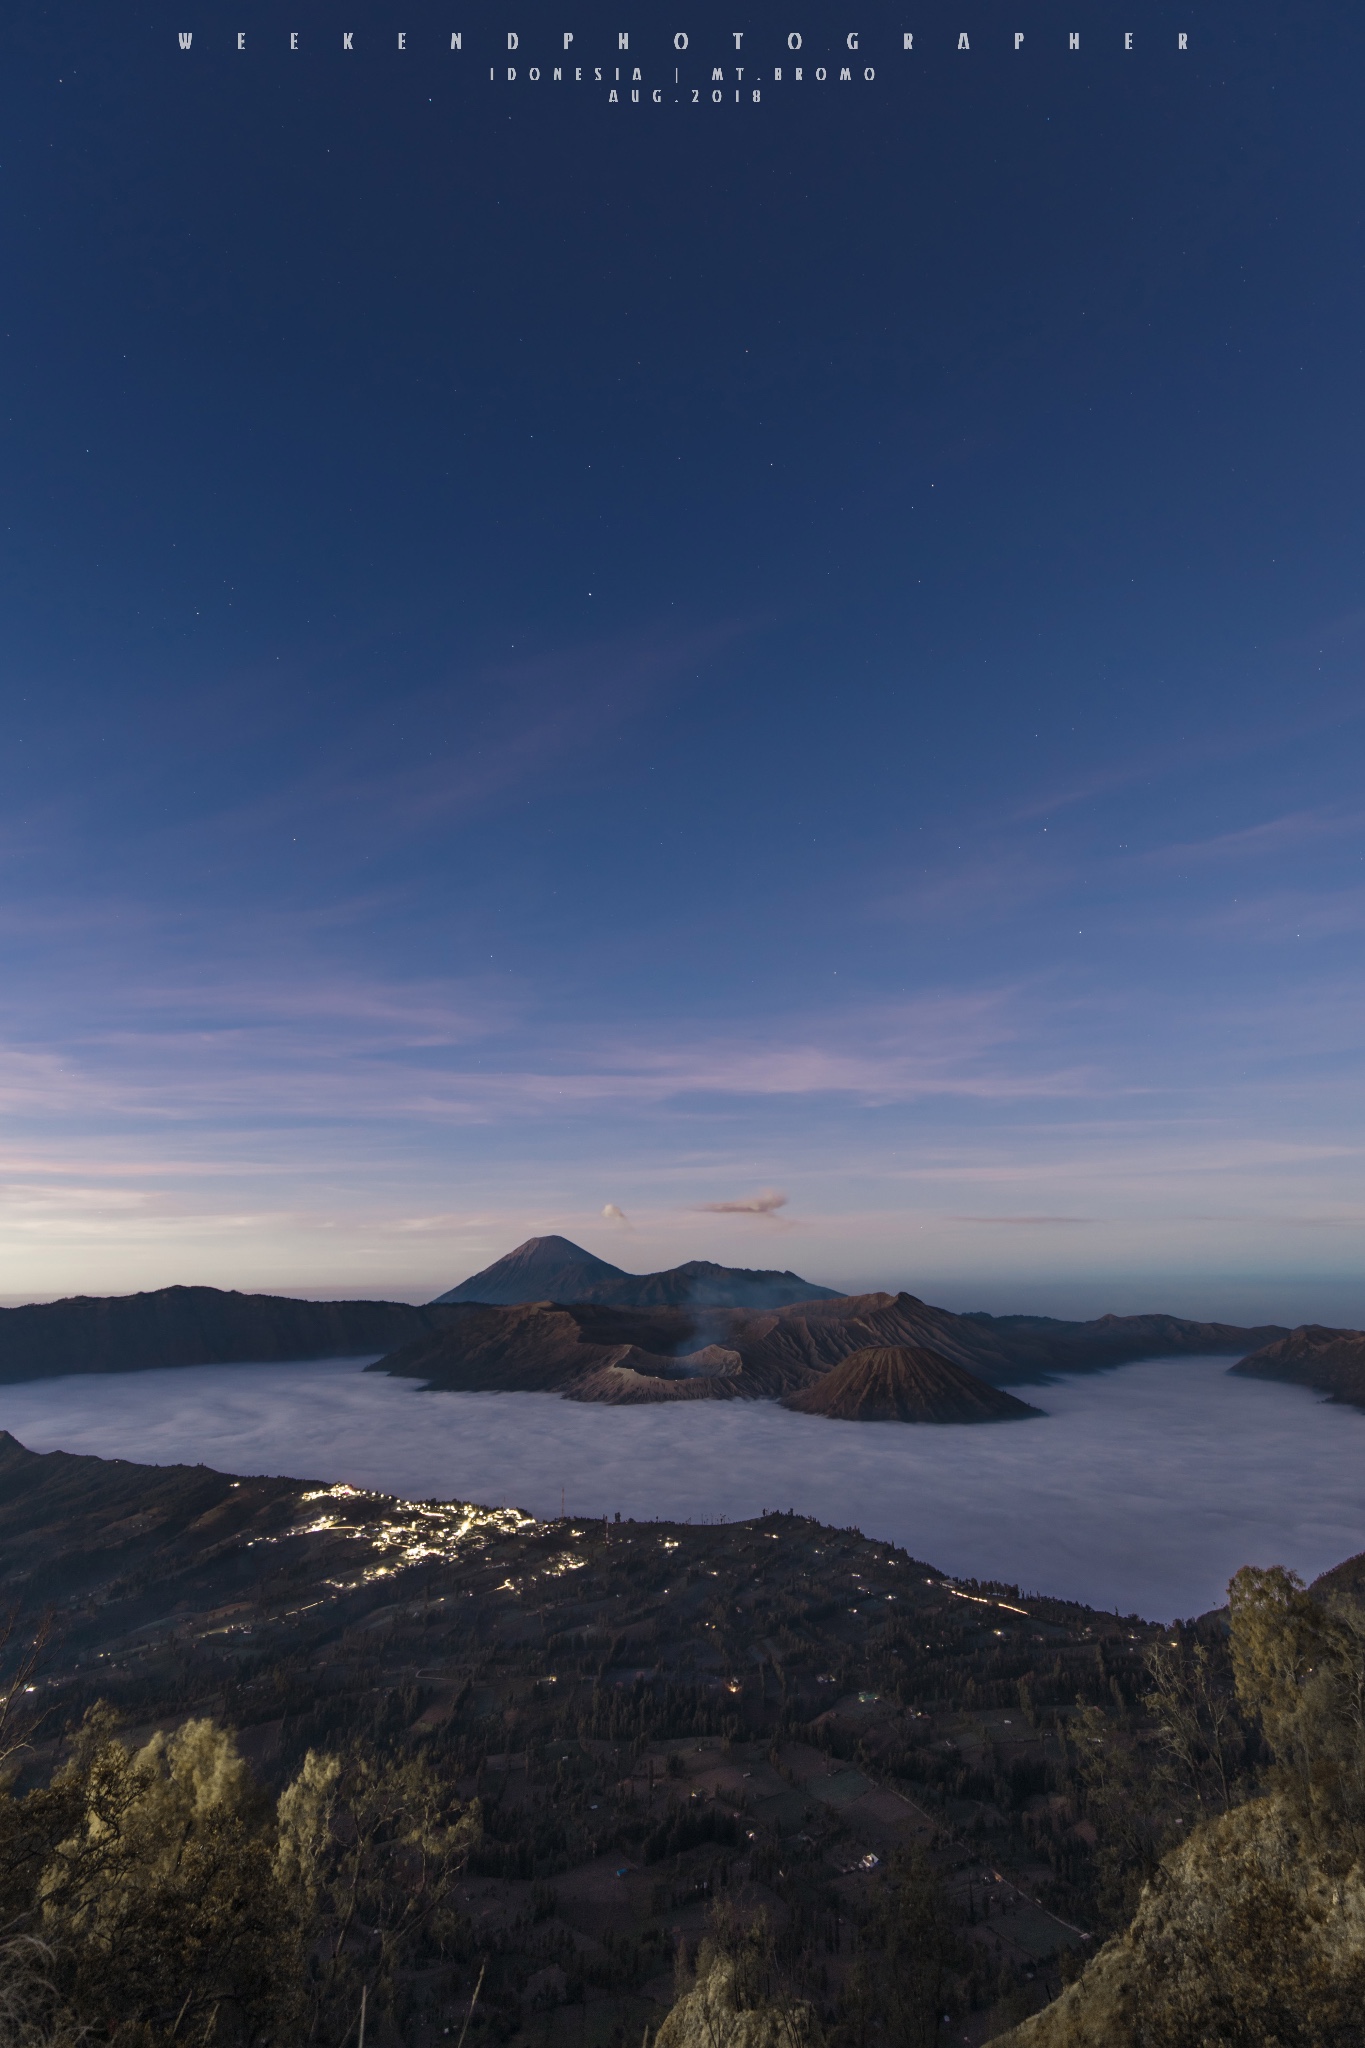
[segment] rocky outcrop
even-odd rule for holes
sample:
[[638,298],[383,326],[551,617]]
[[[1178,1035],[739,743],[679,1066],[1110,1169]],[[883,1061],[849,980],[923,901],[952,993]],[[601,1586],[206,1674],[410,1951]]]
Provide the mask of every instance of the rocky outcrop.
[[654,2037],[652,2048],[819,2048],[821,2032],[811,2008],[804,2001],[787,1997],[778,2002],[768,1999],[746,2000],[741,1988],[741,1973],[731,1958],[703,1953],[695,1985],[677,2000]]
[[1360,2041],[1359,2016],[1365,1997],[1365,1882],[1358,1864],[1328,1869],[1318,1847],[1276,1798],[1256,1801],[1200,1828],[1160,1867],[1126,1932],[1105,1945],[1082,1975],[1045,2010],[995,2040],[994,2048],[1198,2048],[1198,2044],[1240,2042],[1342,2048]]
[[784,1405],[794,1411],[845,1420],[914,1423],[971,1423],[1029,1418],[1041,1412],[933,1351],[919,1346],[865,1348],[849,1356],[812,1385],[785,1397]]

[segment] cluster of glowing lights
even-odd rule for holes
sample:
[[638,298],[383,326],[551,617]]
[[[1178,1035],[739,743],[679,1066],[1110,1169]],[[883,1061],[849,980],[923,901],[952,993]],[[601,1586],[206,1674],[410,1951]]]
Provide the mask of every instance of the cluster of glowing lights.
[[[543,1526],[516,1508],[490,1508],[462,1502],[440,1503],[403,1502],[343,1483],[312,1489],[300,1496],[302,1504],[329,1503],[329,1507],[277,1536],[257,1537],[254,1542],[278,1542],[302,1536],[334,1535],[368,1544],[377,1555],[352,1585],[389,1577],[407,1569],[427,1562],[450,1562],[498,1537],[534,1534]],[[383,1513],[363,1520],[345,1511],[350,1503],[381,1505]],[[581,1562],[552,1559],[548,1568],[553,1576]],[[341,1590],[343,1582],[330,1581]]]

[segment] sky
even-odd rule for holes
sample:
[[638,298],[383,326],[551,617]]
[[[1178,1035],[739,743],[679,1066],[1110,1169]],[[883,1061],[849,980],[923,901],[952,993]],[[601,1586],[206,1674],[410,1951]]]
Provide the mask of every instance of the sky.
[[[1140,0],[1127,53],[1114,0],[1027,0],[1019,52],[998,0],[925,0],[900,16],[763,1],[742,29],[763,99],[609,105],[597,84],[503,79],[573,27],[576,57],[617,62],[618,13],[649,79],[671,80],[671,15],[484,0],[452,69],[447,5],[365,0],[358,48],[342,60],[336,7],[274,0],[15,3],[0,43],[0,1300],[194,1283],[426,1299],[531,1235],[556,1230],[633,1271],[702,1256],[848,1287],[903,1286],[951,1307],[1364,1323],[1361,1011],[1365,908],[1361,17],[1345,4]],[[770,80],[795,23],[809,64],[857,32],[875,80]],[[694,61],[737,66],[731,15],[711,1],[676,11]]]

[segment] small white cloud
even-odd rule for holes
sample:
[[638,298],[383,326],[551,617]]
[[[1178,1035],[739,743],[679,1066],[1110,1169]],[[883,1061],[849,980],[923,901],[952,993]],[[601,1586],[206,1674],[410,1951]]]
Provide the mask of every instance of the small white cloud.
[[603,1208],[602,1213],[603,1219],[618,1222],[624,1225],[628,1223],[625,1212],[617,1205],[608,1201]]

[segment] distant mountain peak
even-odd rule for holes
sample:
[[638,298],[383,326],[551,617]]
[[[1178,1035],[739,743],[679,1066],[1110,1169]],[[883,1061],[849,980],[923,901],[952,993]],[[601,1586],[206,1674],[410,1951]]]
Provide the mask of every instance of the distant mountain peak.
[[564,1268],[593,1274],[601,1278],[627,1277],[621,1269],[601,1259],[561,1235],[552,1234],[529,1238],[484,1271],[531,1272]]
[[505,1306],[544,1301],[625,1306],[666,1306],[777,1308],[802,1300],[838,1299],[835,1290],[818,1287],[789,1271],[734,1269],[697,1259],[660,1273],[633,1275],[600,1259],[560,1235],[532,1238],[436,1299],[435,1305],[470,1303]]
[[502,1258],[497,1264],[508,1267],[534,1265],[550,1257],[613,1274],[622,1271],[557,1233],[529,1238]]
[[535,1236],[438,1298],[439,1303],[479,1302],[497,1305],[510,1305],[539,1300],[573,1300],[584,1298],[582,1290],[610,1282],[628,1280],[631,1276],[560,1235]]

